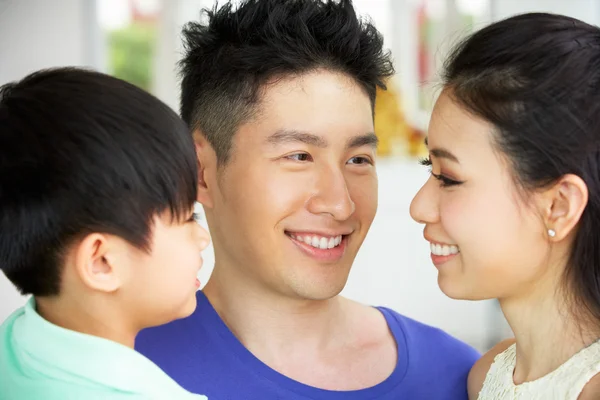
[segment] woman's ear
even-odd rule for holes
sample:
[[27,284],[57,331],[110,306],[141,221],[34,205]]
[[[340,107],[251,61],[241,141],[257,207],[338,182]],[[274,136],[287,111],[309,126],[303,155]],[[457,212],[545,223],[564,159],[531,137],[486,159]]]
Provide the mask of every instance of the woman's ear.
[[549,239],[553,241],[561,241],[572,232],[578,223],[588,203],[588,189],[586,184],[579,176],[572,174],[566,174],[557,181],[553,186],[546,190],[542,195],[544,207],[543,211],[547,231]]

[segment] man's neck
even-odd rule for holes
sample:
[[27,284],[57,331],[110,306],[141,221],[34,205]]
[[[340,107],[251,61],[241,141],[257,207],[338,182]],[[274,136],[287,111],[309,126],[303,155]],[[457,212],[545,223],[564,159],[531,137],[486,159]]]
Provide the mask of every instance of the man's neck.
[[221,275],[217,267],[203,291],[221,318],[238,339],[252,352],[268,358],[278,358],[283,356],[294,357],[290,352],[299,351],[316,353],[341,344],[340,337],[349,335],[342,335],[345,326],[350,325],[349,318],[345,310],[347,300],[338,296],[325,300],[311,300],[289,297],[269,290],[247,281],[237,285],[235,277]]
[[572,315],[565,300],[557,298],[557,286],[560,281],[560,277],[546,282],[542,280],[520,297],[500,300],[501,307],[515,335],[517,346],[517,361],[514,375],[514,379],[517,384],[538,379],[553,371],[565,362],[581,349],[594,342],[598,337],[598,332],[593,332],[577,322]]
[[228,327],[247,349],[266,365],[289,378],[313,387],[335,391],[357,390],[375,386],[390,376],[397,363],[397,352],[396,343],[382,314],[376,309],[359,304],[339,296],[320,301],[295,298],[268,289],[251,278],[225,274],[216,267],[204,292]]

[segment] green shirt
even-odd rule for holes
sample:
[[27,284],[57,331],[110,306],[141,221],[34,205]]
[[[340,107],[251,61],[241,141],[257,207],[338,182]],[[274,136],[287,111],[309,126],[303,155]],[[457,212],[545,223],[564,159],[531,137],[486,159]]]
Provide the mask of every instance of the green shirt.
[[206,400],[205,396],[193,395],[182,388],[159,368],[149,360],[134,350],[118,343],[105,339],[61,328],[45,320],[36,312],[34,299],[32,297],[24,307],[13,313],[0,327],[0,400],[94,400],[99,399],[137,400],[146,399],[169,400],[173,399],[192,400]]

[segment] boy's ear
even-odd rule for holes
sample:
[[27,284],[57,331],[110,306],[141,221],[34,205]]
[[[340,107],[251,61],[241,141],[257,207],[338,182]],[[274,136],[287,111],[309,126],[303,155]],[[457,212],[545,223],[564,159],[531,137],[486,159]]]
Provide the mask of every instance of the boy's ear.
[[124,258],[127,256],[122,250],[121,246],[114,237],[108,235],[97,233],[91,233],[81,240],[75,249],[74,259],[75,267],[77,274],[83,283],[89,288],[94,290],[108,293],[117,291],[122,285],[127,272]]
[[210,183],[209,175],[216,174],[217,163],[216,160],[216,153],[204,135],[197,131],[194,132],[194,137],[198,166],[198,182],[197,201],[205,207],[212,208],[214,204],[213,198],[212,187]]

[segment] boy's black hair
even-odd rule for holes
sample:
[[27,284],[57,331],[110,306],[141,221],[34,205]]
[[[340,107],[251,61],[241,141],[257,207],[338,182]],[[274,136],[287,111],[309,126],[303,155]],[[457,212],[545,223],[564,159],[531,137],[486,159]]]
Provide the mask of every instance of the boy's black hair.
[[9,83],[0,88],[0,268],[21,293],[37,296],[51,296],[60,293],[63,252],[77,239],[94,232],[118,235],[142,250],[149,251],[154,216],[167,211],[176,221],[188,216],[196,198],[197,166],[193,141],[185,124],[173,110],[151,95],[129,83],[101,73],[75,68],[58,68],[34,72],[18,82]]

